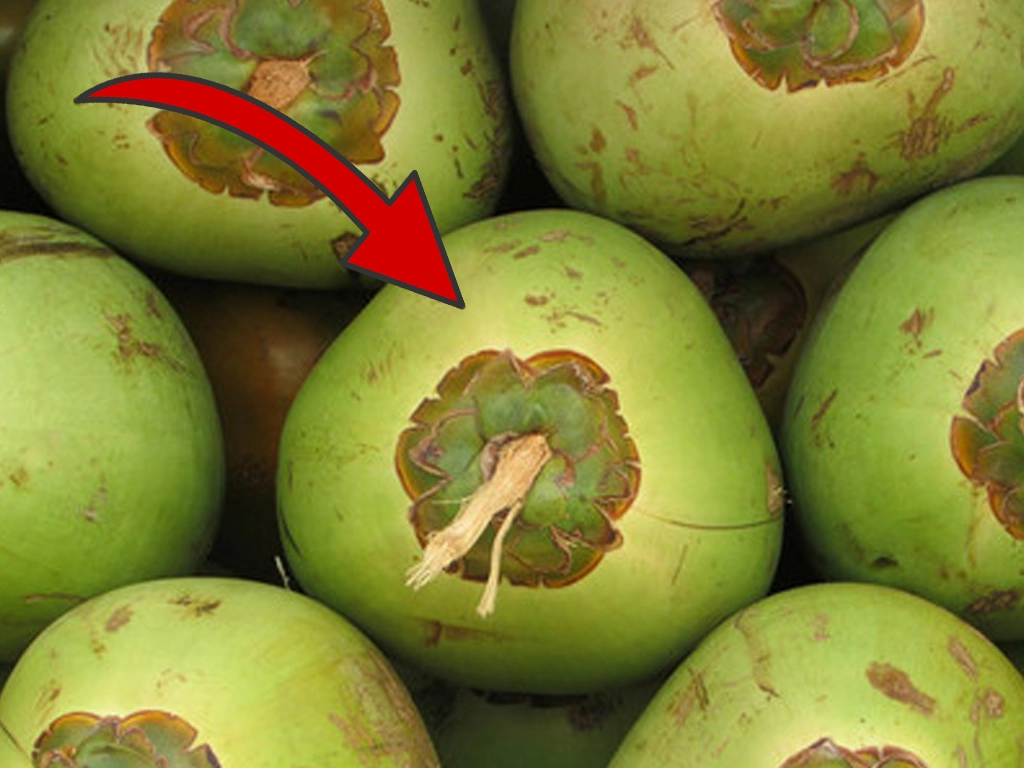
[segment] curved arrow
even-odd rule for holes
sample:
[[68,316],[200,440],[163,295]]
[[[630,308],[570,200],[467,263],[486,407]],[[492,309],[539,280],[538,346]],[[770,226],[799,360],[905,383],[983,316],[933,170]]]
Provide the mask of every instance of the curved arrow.
[[465,304],[416,170],[412,172],[390,199],[356,167],[317,136],[286,115],[247,94],[203,78],[171,73],[141,73],[115,78],[79,94],[74,103],[100,102],[134,104],[178,112],[221,126],[263,147],[310,180],[360,227],[363,234],[340,262],[346,267],[461,309]]

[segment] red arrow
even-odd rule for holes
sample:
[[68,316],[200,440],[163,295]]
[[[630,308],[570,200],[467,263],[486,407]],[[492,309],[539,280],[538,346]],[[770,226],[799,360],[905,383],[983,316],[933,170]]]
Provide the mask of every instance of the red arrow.
[[416,170],[412,172],[390,200],[355,166],[314,134],[279,111],[242,92],[202,78],[170,73],[140,73],[112,79],[86,91],[77,97],[74,103],[109,102],[148,106],[183,113],[223,127],[259,145],[291,165],[321,189],[341,210],[358,223],[363,234],[341,261],[344,266],[461,309],[466,307]]

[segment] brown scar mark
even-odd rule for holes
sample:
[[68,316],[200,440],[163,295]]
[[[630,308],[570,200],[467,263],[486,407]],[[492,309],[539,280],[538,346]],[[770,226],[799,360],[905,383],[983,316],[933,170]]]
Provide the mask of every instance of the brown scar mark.
[[114,633],[124,626],[129,623],[133,615],[133,612],[130,606],[125,605],[119,608],[109,617],[104,626],[105,631],[109,633]]
[[973,704],[970,717],[971,721],[974,725],[978,725],[983,714],[989,719],[1000,719],[1004,714],[1005,701],[1001,694],[993,689],[989,688],[980,694]]
[[965,613],[977,617],[985,617],[996,613],[1014,610],[1020,602],[1020,594],[1015,590],[999,590],[972,601],[965,609]]
[[571,310],[557,310],[543,317],[553,328],[559,329],[566,327],[565,318],[571,318],[595,326],[602,327],[605,325],[598,319],[590,315]]
[[221,600],[206,600],[198,599],[186,594],[170,600],[170,604],[186,608],[191,615],[198,617],[212,614],[221,604]]
[[525,301],[529,306],[536,307],[545,305],[549,302],[549,298],[546,296],[525,295]]
[[157,319],[163,319],[164,315],[159,303],[158,299],[155,293],[151,291],[147,291],[145,297],[146,309],[148,314]]
[[420,619],[425,632],[424,644],[429,647],[437,647],[442,640],[454,642],[482,640],[497,642],[503,640],[503,634],[499,632],[444,623],[433,619]]
[[564,270],[567,277],[573,280],[580,280],[583,276],[582,272],[575,269],[567,266]]
[[103,27],[106,38],[97,40],[92,47],[93,57],[103,73],[109,79],[124,76],[144,68],[140,63],[144,61],[145,47],[143,28],[134,28],[126,24],[113,25],[107,22]]
[[905,704],[923,714],[930,715],[934,712],[936,700],[915,687],[905,672],[889,664],[883,664],[875,662],[870,665],[866,671],[866,675],[871,686],[890,699]]
[[503,253],[508,252],[520,247],[521,241],[517,240],[515,241],[505,242],[483,248],[483,252],[488,253]]
[[868,167],[864,153],[860,153],[854,163],[849,169],[838,174],[833,179],[831,185],[838,195],[845,197],[854,194],[871,195],[879,179],[878,175]]
[[617,99],[614,103],[623,111],[632,130],[638,130],[638,116],[635,108]]
[[810,422],[812,431],[817,431],[822,420],[832,405],[837,395],[837,389],[833,389],[823,400],[817,409],[811,417]]
[[631,17],[626,34],[619,43],[621,49],[626,50],[634,46],[651,51],[664,61],[670,68],[674,69],[672,62],[658,46],[640,16],[634,13]]
[[606,199],[606,191],[603,178],[603,169],[599,162],[593,161],[577,162],[575,166],[581,170],[589,172],[590,176],[589,187],[592,195],[597,203],[603,205]]
[[934,308],[928,308],[922,311],[921,309],[915,308],[911,315],[899,325],[899,330],[911,337],[912,342],[914,349],[919,349],[922,345],[920,338],[921,333],[931,324],[934,318]]
[[594,128],[592,132],[591,138],[589,145],[590,150],[594,152],[599,152],[606,147],[606,140],[600,129]]
[[951,637],[948,644],[948,651],[961,670],[972,680],[977,680],[978,676],[978,670],[976,662],[964,644],[957,637]]
[[117,358],[128,366],[138,358],[142,358],[164,363],[174,371],[181,372],[186,370],[186,366],[171,356],[161,344],[141,340],[136,337],[133,327],[133,319],[129,313],[114,314],[104,313],[105,318],[116,334],[117,342]]
[[639,67],[629,76],[629,83],[631,87],[654,74],[660,67],[660,65],[649,65]]
[[513,259],[521,259],[537,253],[541,250],[539,245],[534,244],[521,249],[513,254]]
[[668,711],[677,727],[684,726],[691,714],[695,711],[706,712],[710,702],[709,694],[701,672],[695,672],[689,672],[690,680],[686,687],[669,704]]
[[909,91],[907,97],[911,123],[907,130],[899,133],[896,142],[900,149],[900,154],[903,159],[910,162],[934,155],[953,133],[953,127],[950,119],[937,115],[937,110],[942,100],[953,88],[955,81],[955,70],[948,67],[944,70],[942,80],[922,107],[918,108],[914,94]]
[[23,601],[30,604],[51,601],[67,602],[76,604],[84,602],[87,598],[69,593],[31,593],[23,596]]
[[742,613],[733,620],[734,627],[742,636],[745,643],[754,681],[758,688],[772,698],[776,698],[780,695],[771,682],[771,648],[754,632],[742,623],[746,613]]

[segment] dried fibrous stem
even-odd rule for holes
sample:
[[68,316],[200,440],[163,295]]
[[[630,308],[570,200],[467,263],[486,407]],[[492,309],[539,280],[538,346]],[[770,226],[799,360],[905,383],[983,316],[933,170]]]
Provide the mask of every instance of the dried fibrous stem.
[[466,501],[449,525],[429,537],[421,561],[408,572],[406,584],[418,590],[432,581],[449,566],[469,552],[494,518],[503,512],[507,513],[492,544],[490,572],[483,596],[477,610],[482,617],[493,613],[500,575],[501,549],[505,538],[526,497],[541,471],[553,454],[543,434],[532,433],[510,439],[502,445],[492,474]]

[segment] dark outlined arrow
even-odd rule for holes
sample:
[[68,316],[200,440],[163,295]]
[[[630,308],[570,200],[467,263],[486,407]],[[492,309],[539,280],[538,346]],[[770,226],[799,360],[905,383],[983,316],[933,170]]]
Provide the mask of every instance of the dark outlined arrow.
[[171,73],[140,73],[111,79],[82,93],[74,101],[78,103],[108,102],[140,105],[178,112],[221,126],[264,148],[303,174],[356,223],[363,233],[348,253],[339,259],[343,266],[461,309],[465,304],[416,170],[412,172],[390,199],[356,167],[317,136],[281,112],[244,93],[202,78]]

